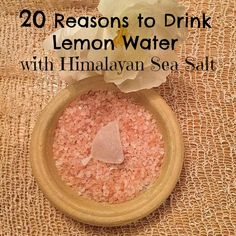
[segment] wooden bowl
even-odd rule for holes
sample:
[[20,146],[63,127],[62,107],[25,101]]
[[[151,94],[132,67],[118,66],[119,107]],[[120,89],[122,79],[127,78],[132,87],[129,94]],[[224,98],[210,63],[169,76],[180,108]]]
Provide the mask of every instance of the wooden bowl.
[[69,216],[79,221],[89,224],[99,226],[119,226],[128,224],[146,216],[160,206],[169,197],[177,182],[182,168],[183,160],[183,144],[181,132],[178,123],[174,114],[164,100],[154,90],[145,90],[125,95],[132,96],[152,113],[159,123],[164,138],[165,146],[165,152],[164,163],[161,169],[160,175],[156,182],[132,200],[119,204],[99,203],[79,196],[63,182],[57,172],[55,164],[52,155],[52,146],[55,127],[60,116],[66,107],[78,96],[90,90],[118,90],[114,85],[105,83],[99,79],[92,80],[86,80],[72,85],[65,89],[56,96],[43,111],[35,127],[33,132],[30,150],[31,163],[34,175],[41,189],[52,204],[57,208]]

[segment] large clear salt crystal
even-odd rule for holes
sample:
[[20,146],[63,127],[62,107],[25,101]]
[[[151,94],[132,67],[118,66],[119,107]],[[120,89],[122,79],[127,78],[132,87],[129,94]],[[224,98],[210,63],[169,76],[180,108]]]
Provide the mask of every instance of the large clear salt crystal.
[[120,164],[124,161],[124,157],[123,150],[121,142],[119,127],[118,121],[114,121],[109,123],[105,126],[100,129],[96,135],[96,136],[92,144],[92,148],[91,153],[92,158],[106,163],[113,164]]

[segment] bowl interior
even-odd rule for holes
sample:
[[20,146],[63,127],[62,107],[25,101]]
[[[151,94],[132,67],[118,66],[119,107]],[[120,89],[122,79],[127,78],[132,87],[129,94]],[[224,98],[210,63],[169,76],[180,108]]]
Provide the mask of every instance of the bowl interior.
[[162,98],[155,91],[147,90],[125,95],[135,97],[136,101],[146,107],[153,115],[157,120],[164,138],[165,150],[164,162],[160,174],[155,183],[142,192],[132,200],[119,204],[99,203],[79,196],[69,187],[63,182],[58,174],[52,155],[52,147],[55,127],[59,118],[67,106],[75,99],[82,94],[92,90],[118,90],[113,84],[107,84],[97,78],[92,80],[87,80],[71,85],[56,96],[44,110],[41,115],[36,125],[33,133],[30,151],[32,168],[36,179],[41,189],[54,206],[71,217],[82,222],[94,225],[103,226],[118,226],[127,224],[137,220],[147,215],[157,208],[168,197],[175,186],[181,172],[183,159],[183,145],[182,138],[178,123],[174,114]]

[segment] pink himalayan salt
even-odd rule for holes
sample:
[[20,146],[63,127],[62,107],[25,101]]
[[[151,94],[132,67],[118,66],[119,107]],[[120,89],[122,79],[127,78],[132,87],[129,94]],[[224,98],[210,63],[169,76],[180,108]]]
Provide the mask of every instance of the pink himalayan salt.
[[117,121],[114,121],[109,123],[105,126],[100,129],[96,135],[92,145],[91,152],[91,158],[93,158],[97,160],[112,164],[121,164],[124,160],[124,158],[122,146],[120,138],[119,125]]
[[[154,182],[158,178],[163,160],[164,152],[164,143],[156,121],[144,107],[136,103],[133,99],[125,97],[121,92],[99,91],[93,92],[91,91],[81,96],[70,104],[59,119],[55,133],[53,148],[53,152],[55,161],[59,174],[64,182],[80,195],[98,202],[119,203],[127,201],[132,199]],[[91,153],[91,146],[99,130],[110,122],[116,120],[119,122],[120,135],[124,156],[124,160],[122,164],[108,164],[94,159],[90,159]]]

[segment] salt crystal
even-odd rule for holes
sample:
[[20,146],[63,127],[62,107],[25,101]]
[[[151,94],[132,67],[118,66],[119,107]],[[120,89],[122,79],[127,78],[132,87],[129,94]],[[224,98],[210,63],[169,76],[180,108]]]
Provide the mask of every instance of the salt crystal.
[[109,123],[105,126],[100,129],[97,134],[94,140],[92,145],[91,156],[95,159],[106,163],[115,164],[121,164],[124,160],[124,158],[122,146],[120,138],[119,126],[117,121],[114,121]]

